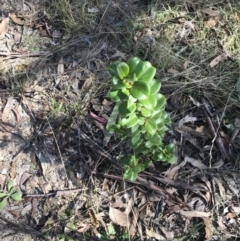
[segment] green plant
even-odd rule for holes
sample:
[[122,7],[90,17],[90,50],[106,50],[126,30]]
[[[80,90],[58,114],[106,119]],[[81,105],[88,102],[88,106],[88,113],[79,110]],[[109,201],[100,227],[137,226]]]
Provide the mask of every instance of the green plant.
[[13,186],[13,180],[10,180],[7,185],[7,192],[0,192],[0,210],[2,210],[6,205],[9,198],[14,199],[12,200],[18,201],[22,200],[22,194],[21,192],[16,190]]
[[125,168],[124,178],[134,181],[137,177],[138,173],[146,169],[152,161],[160,161],[164,164],[173,164],[176,160],[174,153],[174,145],[172,144],[165,145],[163,142],[163,138],[167,129],[167,125],[171,122],[165,110],[166,99],[159,91],[161,87],[161,83],[154,78],[156,70],[151,64],[151,62],[143,61],[136,57],[130,59],[127,63],[123,62],[116,62],[110,65],[108,69],[112,76],[111,89],[109,95],[113,102],[118,102],[115,107],[116,107],[119,115],[117,119],[110,118],[107,126],[108,132],[115,133],[122,139],[126,139],[127,140],[132,151],[127,157],[122,160]]

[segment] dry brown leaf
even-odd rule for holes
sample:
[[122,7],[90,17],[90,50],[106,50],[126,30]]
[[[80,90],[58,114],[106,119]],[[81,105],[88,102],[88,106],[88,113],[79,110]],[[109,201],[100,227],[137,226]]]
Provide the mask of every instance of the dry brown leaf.
[[186,116],[179,121],[178,124],[178,128],[182,128],[180,127],[185,123],[193,122],[197,120],[197,118],[196,117],[192,117],[188,115]]
[[129,230],[129,235],[132,236],[135,234],[136,228],[137,223],[139,215],[139,211],[138,208],[135,207],[133,210],[133,215],[131,223]]
[[209,167],[207,167],[204,163],[203,165],[202,161],[197,160],[193,158],[191,158],[187,156],[185,156],[184,161],[186,158],[187,162],[188,162],[193,166],[199,168],[200,170],[209,169]]
[[168,168],[168,170],[164,172],[165,177],[169,178],[170,179],[174,179],[174,178],[178,172],[178,170],[184,166],[185,166],[186,162],[187,164],[187,159],[183,159],[185,160],[183,161],[179,164],[175,166],[173,165],[169,167],[171,168]]
[[168,231],[170,230],[162,226],[160,228],[162,232],[163,232],[167,239],[168,240],[173,240],[174,238],[174,233],[172,231]]
[[186,60],[183,65],[183,69],[186,70],[188,66],[189,62],[190,61]]
[[112,221],[117,224],[123,227],[129,227],[130,225],[130,221],[127,215],[119,210],[114,208],[110,206],[109,209],[109,216]]
[[217,183],[220,194],[220,195],[223,199],[224,201],[226,197],[226,193],[224,188],[222,184],[219,180],[219,178],[218,180],[215,176],[214,178],[215,182]]
[[202,12],[207,14],[213,17],[219,16],[220,15],[220,11],[218,10],[213,10],[210,8],[206,8],[201,10]]
[[6,33],[7,33],[8,29],[8,26],[9,18],[3,18],[0,24],[0,38],[4,38]]
[[12,180],[13,179],[16,177],[17,170],[16,172],[17,167],[16,166],[16,162],[12,162],[11,166],[11,170],[9,174]]
[[201,218],[203,219],[205,226],[205,230],[206,234],[205,237],[205,241],[211,241],[213,235],[212,220],[210,218],[206,218],[205,217]]
[[129,201],[127,202],[127,206],[124,212],[126,215],[130,215],[129,214],[133,208],[134,202],[133,198],[131,197]]
[[163,236],[153,231],[146,228],[146,235],[151,238],[155,238],[155,239],[163,241],[166,240]]
[[25,20],[22,18],[17,17],[15,13],[9,13],[9,16],[13,22],[19,25],[24,25],[25,24]]
[[207,26],[205,27],[209,29],[215,27],[217,24],[219,20],[219,17],[212,17],[206,22],[205,26]]
[[200,107],[201,105],[202,104],[197,101],[191,96],[189,96],[190,100],[192,101],[195,106]]
[[173,74],[179,74],[180,72],[179,71],[172,68],[170,68],[170,70],[169,68],[167,72]]
[[10,111],[14,108],[16,104],[16,100],[11,96],[9,96],[7,102],[7,103],[4,108],[2,115],[2,120],[4,123],[8,123],[8,115]]
[[198,217],[202,218],[204,217],[206,218],[212,215],[211,214],[210,212],[203,212],[197,211],[193,210],[195,211],[189,211],[179,210],[175,212],[178,213],[184,216],[189,218]]
[[227,59],[228,58],[228,54],[227,53],[223,53],[221,54],[216,57],[210,62],[209,66],[212,68],[219,64],[221,62]]

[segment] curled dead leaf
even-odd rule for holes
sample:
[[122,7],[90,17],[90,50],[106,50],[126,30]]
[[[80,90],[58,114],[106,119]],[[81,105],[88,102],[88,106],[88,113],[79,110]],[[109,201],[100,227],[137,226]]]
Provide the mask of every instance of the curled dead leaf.
[[21,18],[17,17],[15,13],[9,13],[9,16],[13,22],[19,25],[24,25],[25,21],[23,18]]

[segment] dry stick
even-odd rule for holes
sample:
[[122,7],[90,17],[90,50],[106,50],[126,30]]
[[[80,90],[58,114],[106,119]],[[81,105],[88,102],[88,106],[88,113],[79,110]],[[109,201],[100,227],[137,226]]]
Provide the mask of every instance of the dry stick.
[[229,162],[230,159],[225,149],[221,138],[218,133],[217,133],[209,116],[206,110],[204,108],[204,113],[206,117],[208,123],[210,127],[212,133],[214,137],[213,142],[216,140],[217,145],[225,161],[226,158]]
[[[184,205],[184,206],[188,206],[177,197],[169,193],[163,188],[151,183],[144,178],[140,176],[137,176],[139,177],[135,180],[138,182],[133,182],[126,180],[125,181],[132,183],[139,184],[140,184],[158,193],[164,197],[164,198],[168,198],[169,197],[173,200]],[[85,143],[86,141],[86,146],[93,150],[94,152],[100,154],[98,155],[103,156],[110,161],[113,165],[119,169],[123,170],[123,167],[111,156],[103,150],[102,149],[101,147],[96,144],[86,135],[82,133],[80,133],[81,138]],[[104,174],[97,173],[93,171],[91,171],[92,174],[105,176],[106,177],[113,178],[119,180],[124,180],[123,178],[115,177],[117,176],[112,175]]]
[[0,56],[7,56],[11,58],[15,58],[30,57],[48,56],[52,54],[49,52],[44,52],[38,51],[36,52],[22,53],[21,55],[21,53],[5,52],[0,52]]
[[78,192],[83,191],[88,189],[86,188],[84,189],[80,188],[79,189],[65,190],[61,190],[49,193],[41,194],[28,194],[24,195],[24,198],[30,198],[28,197],[37,198],[52,197],[56,197],[61,196],[68,195]]

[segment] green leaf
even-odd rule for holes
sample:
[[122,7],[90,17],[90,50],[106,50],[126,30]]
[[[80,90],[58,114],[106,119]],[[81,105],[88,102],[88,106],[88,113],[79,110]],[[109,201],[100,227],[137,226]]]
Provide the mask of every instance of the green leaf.
[[115,77],[113,77],[111,81],[112,87],[112,88],[118,90],[116,89],[120,89],[131,88],[132,84],[130,84],[127,80],[123,79],[125,80],[120,80],[119,78]]
[[129,101],[123,101],[119,106],[118,110],[120,114],[124,117],[128,116],[129,114],[134,112],[136,109],[136,103],[131,102],[133,101],[127,100]]
[[[153,74],[152,71],[154,71],[149,68],[153,68],[150,62],[146,61],[144,61],[140,60],[134,69],[134,74],[136,75],[136,79],[139,80],[141,78],[141,81],[142,80],[148,82],[146,81],[151,81],[147,79],[146,80],[142,78],[140,77],[142,77],[147,70],[150,69],[150,73]],[[148,75],[145,76],[148,77]],[[154,73],[155,75],[155,72]]]
[[111,89],[109,93],[109,95],[110,99],[114,102],[117,102],[121,100],[118,95],[119,90]]
[[139,134],[135,136],[130,139],[130,144],[133,149],[135,149],[139,147],[143,141],[142,135],[140,134]]
[[7,198],[3,198],[1,202],[0,203],[0,210],[3,210],[7,203]]
[[151,110],[153,109],[142,108],[141,111],[142,116],[145,117],[150,117],[151,116],[153,111]]
[[139,100],[139,101],[145,108],[152,109],[157,105],[157,100],[155,96],[151,95],[149,95],[147,99]]
[[118,76],[121,78],[119,79],[123,79],[128,76],[129,72],[129,67],[127,63],[121,62],[118,64],[117,63],[117,68]]
[[138,118],[135,113],[131,113],[128,118],[122,118],[119,123],[121,126],[128,128],[130,128],[138,124]]
[[161,94],[160,93],[156,95],[157,101],[157,105],[155,106],[155,110],[158,110],[163,108],[166,102],[166,101],[165,97]]
[[121,100],[122,100],[131,99],[129,98],[130,96],[129,90],[125,89],[120,90],[118,91],[117,95],[120,99]]
[[9,193],[11,189],[12,189],[13,185],[13,180],[10,180],[7,185],[7,189]]
[[135,98],[139,100],[142,100],[147,98],[150,92],[149,86],[144,82],[142,81],[135,81],[131,89],[130,90],[130,94]]
[[158,93],[161,87],[161,82],[158,81],[154,79],[153,79],[149,82],[150,90],[150,94],[155,95]]
[[144,125],[146,118],[144,117],[139,117],[138,121],[138,125]]
[[119,62],[115,62],[111,64],[108,68],[108,70],[112,76],[116,78],[116,77],[122,80],[123,79],[128,76],[129,72],[129,68],[128,64],[124,63],[125,62],[121,62],[117,61]]
[[157,130],[157,126],[155,122],[150,120],[148,120],[146,121],[144,126],[146,130],[150,135],[154,135],[155,134]]
[[[148,64],[149,62],[145,62],[146,67],[145,68],[146,68],[144,73],[138,77],[139,79],[148,83],[152,80],[156,72],[156,68],[152,67],[154,66],[149,66],[149,64]],[[148,65],[149,67],[147,68]]]
[[133,73],[135,68],[141,60],[137,57],[132,57],[134,58],[129,59],[127,62],[128,65],[130,70],[130,74]]
[[109,64],[108,70],[111,75],[111,76],[115,77],[119,77],[118,70],[117,69],[117,65],[121,62],[117,61],[115,62],[110,65]]
[[167,152],[172,153],[175,151],[175,145],[171,143],[171,144],[166,145],[165,147],[167,151]]
[[130,167],[134,167],[138,164],[138,160],[135,155],[133,155],[130,157],[129,164]]
[[11,198],[15,200],[15,201],[19,201],[22,200],[22,193],[19,191],[16,192],[12,194],[11,193]]
[[138,125],[135,125],[135,126],[131,128],[131,135],[133,136],[138,135],[141,131]]
[[133,172],[130,168],[128,169],[126,169],[123,176],[124,178],[124,179],[132,181],[135,181],[137,179],[138,173],[137,172]]
[[146,132],[145,139],[149,141],[155,145],[160,145],[162,142],[162,138],[159,134],[155,133],[155,135],[151,135],[148,133],[147,134]]
[[145,141],[145,146],[148,148],[150,148],[155,145],[151,142],[149,141],[147,141],[146,143]]
[[4,197],[8,196],[8,194],[3,192],[4,193],[0,193],[0,199]]
[[[119,114],[118,112],[118,108],[120,104],[120,101],[118,104],[117,102],[113,109],[111,114],[108,120],[108,122],[106,126],[106,129],[109,131],[113,129],[116,129],[116,124],[117,118]],[[107,140],[103,141],[105,142]],[[105,139],[105,137],[103,138]],[[112,127],[113,126],[115,127]]]

